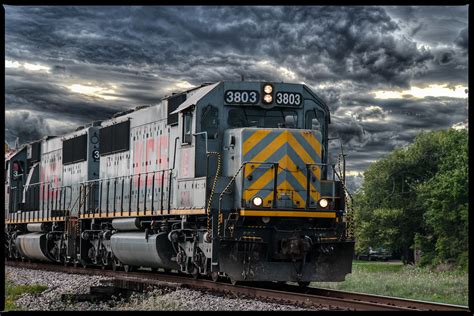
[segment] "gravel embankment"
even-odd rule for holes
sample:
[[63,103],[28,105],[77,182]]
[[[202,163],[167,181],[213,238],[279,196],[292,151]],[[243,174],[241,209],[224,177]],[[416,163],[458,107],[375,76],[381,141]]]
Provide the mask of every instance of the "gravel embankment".
[[89,293],[89,287],[107,284],[111,278],[105,277],[81,275],[23,269],[6,266],[6,280],[18,285],[28,285],[37,284],[49,286],[47,290],[39,294],[24,294],[14,303],[24,310],[149,310],[240,310],[263,310],[267,311],[290,310],[316,310],[314,309],[306,309],[293,306],[270,303],[250,299],[246,299],[228,296],[224,297],[187,289],[166,290],[162,289],[156,289],[147,293],[134,293],[130,298],[119,298],[100,303],[82,302],[73,303],[61,301],[61,294],[82,294]]

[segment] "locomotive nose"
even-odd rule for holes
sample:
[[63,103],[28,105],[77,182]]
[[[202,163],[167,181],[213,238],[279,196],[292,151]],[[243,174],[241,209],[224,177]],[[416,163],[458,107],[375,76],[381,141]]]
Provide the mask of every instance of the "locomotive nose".
[[[321,161],[321,136],[319,132],[310,130],[286,129],[273,129],[243,128],[241,132],[241,146],[242,160],[244,164],[243,173],[242,201],[245,208],[274,208],[287,209],[315,207],[320,197]],[[255,200],[263,203],[254,204]]]

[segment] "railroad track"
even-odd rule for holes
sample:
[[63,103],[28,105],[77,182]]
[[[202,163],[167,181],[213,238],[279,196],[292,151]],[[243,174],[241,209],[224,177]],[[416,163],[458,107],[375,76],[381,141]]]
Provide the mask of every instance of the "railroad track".
[[264,301],[310,307],[328,308],[334,310],[364,310],[391,311],[395,310],[402,311],[433,311],[470,312],[466,306],[444,304],[382,296],[315,288],[304,288],[294,285],[269,282],[242,284],[233,285],[223,282],[215,282],[205,279],[194,279],[190,277],[178,274],[168,274],[160,272],[151,273],[151,271],[129,272],[106,270],[98,268],[79,268],[41,263],[10,261],[5,261],[6,265],[22,268],[68,273],[105,276],[113,278],[114,287],[136,291],[141,291],[150,286],[167,287],[183,287],[198,290],[203,290],[259,299]]

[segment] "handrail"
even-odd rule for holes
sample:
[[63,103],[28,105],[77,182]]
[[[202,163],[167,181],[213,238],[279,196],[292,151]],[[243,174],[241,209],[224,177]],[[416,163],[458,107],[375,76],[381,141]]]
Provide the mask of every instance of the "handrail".
[[[151,216],[155,210],[159,210],[162,214],[165,208],[164,201],[164,193],[165,185],[164,178],[167,176],[171,178],[173,173],[173,168],[167,168],[158,170],[119,176],[96,179],[80,182],[81,187],[89,188],[88,199],[83,206],[84,213],[114,214],[118,211],[122,216],[124,212],[131,214],[132,210],[132,188],[138,189],[137,196],[133,203],[136,207],[138,212],[142,207],[146,214],[148,203],[151,202]],[[155,181],[161,180],[157,186],[160,190],[160,196],[155,198]],[[144,193],[140,194],[141,184],[144,180]],[[124,197],[128,192],[128,202],[124,204]],[[151,199],[147,197],[150,196],[146,193],[151,186]],[[135,187],[132,183],[138,179],[138,187]],[[125,185],[129,185],[129,192],[124,190]],[[169,194],[171,191],[171,180],[168,188]],[[103,204],[103,198],[106,194],[106,200]],[[170,207],[170,201],[168,201],[168,210]],[[150,186],[147,184],[151,180],[152,182]],[[167,198],[170,199],[170,193]]]
[[[245,179],[245,171],[244,167],[248,164],[262,165],[273,165],[275,168],[275,173],[273,177],[274,181],[273,190],[274,196],[272,205],[272,209],[276,207],[277,193],[277,184],[279,164],[275,162],[270,162],[250,161],[246,161],[241,164],[239,168],[219,196],[219,213],[221,210],[221,204],[224,194],[227,193],[229,188],[243,169],[244,169],[242,176]],[[336,172],[334,164],[324,163],[313,163],[311,164],[306,164],[308,182],[306,188],[306,190],[309,194],[310,190],[309,178],[309,173],[311,166],[317,166],[321,169],[322,166],[330,166],[332,170],[332,194],[331,198],[332,202],[335,202],[336,194],[335,189],[336,175],[342,182],[341,176]],[[244,181],[242,181],[242,196],[245,190],[244,185]],[[308,198],[306,202],[306,207],[310,208],[309,207]],[[241,207],[245,207],[242,204]],[[243,204],[243,198],[242,201]]]
[[[335,168],[335,164],[323,163],[314,163],[312,164],[306,164],[306,165],[308,172],[307,176],[309,181],[309,175],[310,166],[331,166],[332,170],[332,194],[331,198],[332,202],[336,202],[335,201],[336,196],[335,191],[336,174],[338,178],[343,184],[345,181],[345,179],[341,178],[341,175],[337,172]],[[308,188],[307,188],[309,191],[309,183],[308,181]]]
[[[243,163],[244,165],[251,164],[261,164],[272,165],[272,169],[274,166],[275,170],[273,178],[273,191],[272,208],[276,208],[277,192],[278,173],[279,163],[277,162],[260,162],[248,161]],[[242,181],[242,195],[244,191],[244,181]],[[245,168],[243,168],[244,170],[242,176],[243,179],[245,179]],[[245,207],[242,204],[241,207]],[[242,201],[240,202],[243,202],[243,198]]]
[[101,178],[95,179],[79,182],[79,184],[85,184],[87,183],[100,181],[117,179],[122,178],[132,177],[142,175],[146,175],[151,173],[155,173],[167,171],[172,171],[173,169],[174,168],[169,168],[167,169],[162,169],[154,171],[150,171],[141,173],[136,173],[128,175],[116,176],[117,177]]
[[[42,185],[48,187],[45,191],[43,186],[42,192],[38,192],[38,203],[41,203],[39,198],[42,194],[43,198],[43,203],[41,204],[42,208],[38,204],[38,210],[43,209],[42,211],[48,211],[62,209],[66,210],[71,207],[72,199],[72,185],[65,185],[61,186],[53,187],[54,183],[52,182],[36,182],[24,186],[25,197],[25,206],[26,204],[28,209],[31,204],[31,200],[26,198],[26,195],[30,195],[32,190],[41,186]],[[70,200],[66,204],[66,198],[68,188]],[[49,195],[51,192],[55,192],[56,197],[50,198]],[[45,204],[44,200],[48,200],[49,201]],[[62,197],[64,193],[64,198]],[[59,201],[57,200],[59,196]]]

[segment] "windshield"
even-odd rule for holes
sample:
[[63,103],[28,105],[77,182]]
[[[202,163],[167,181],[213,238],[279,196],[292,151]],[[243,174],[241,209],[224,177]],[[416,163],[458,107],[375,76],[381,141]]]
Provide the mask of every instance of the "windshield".
[[229,112],[227,121],[230,128],[249,127],[257,127],[272,128],[285,127],[285,117],[287,116],[294,117],[294,121],[297,122],[297,112],[292,110],[282,109],[276,109],[268,110],[252,108],[238,108],[232,109]]

